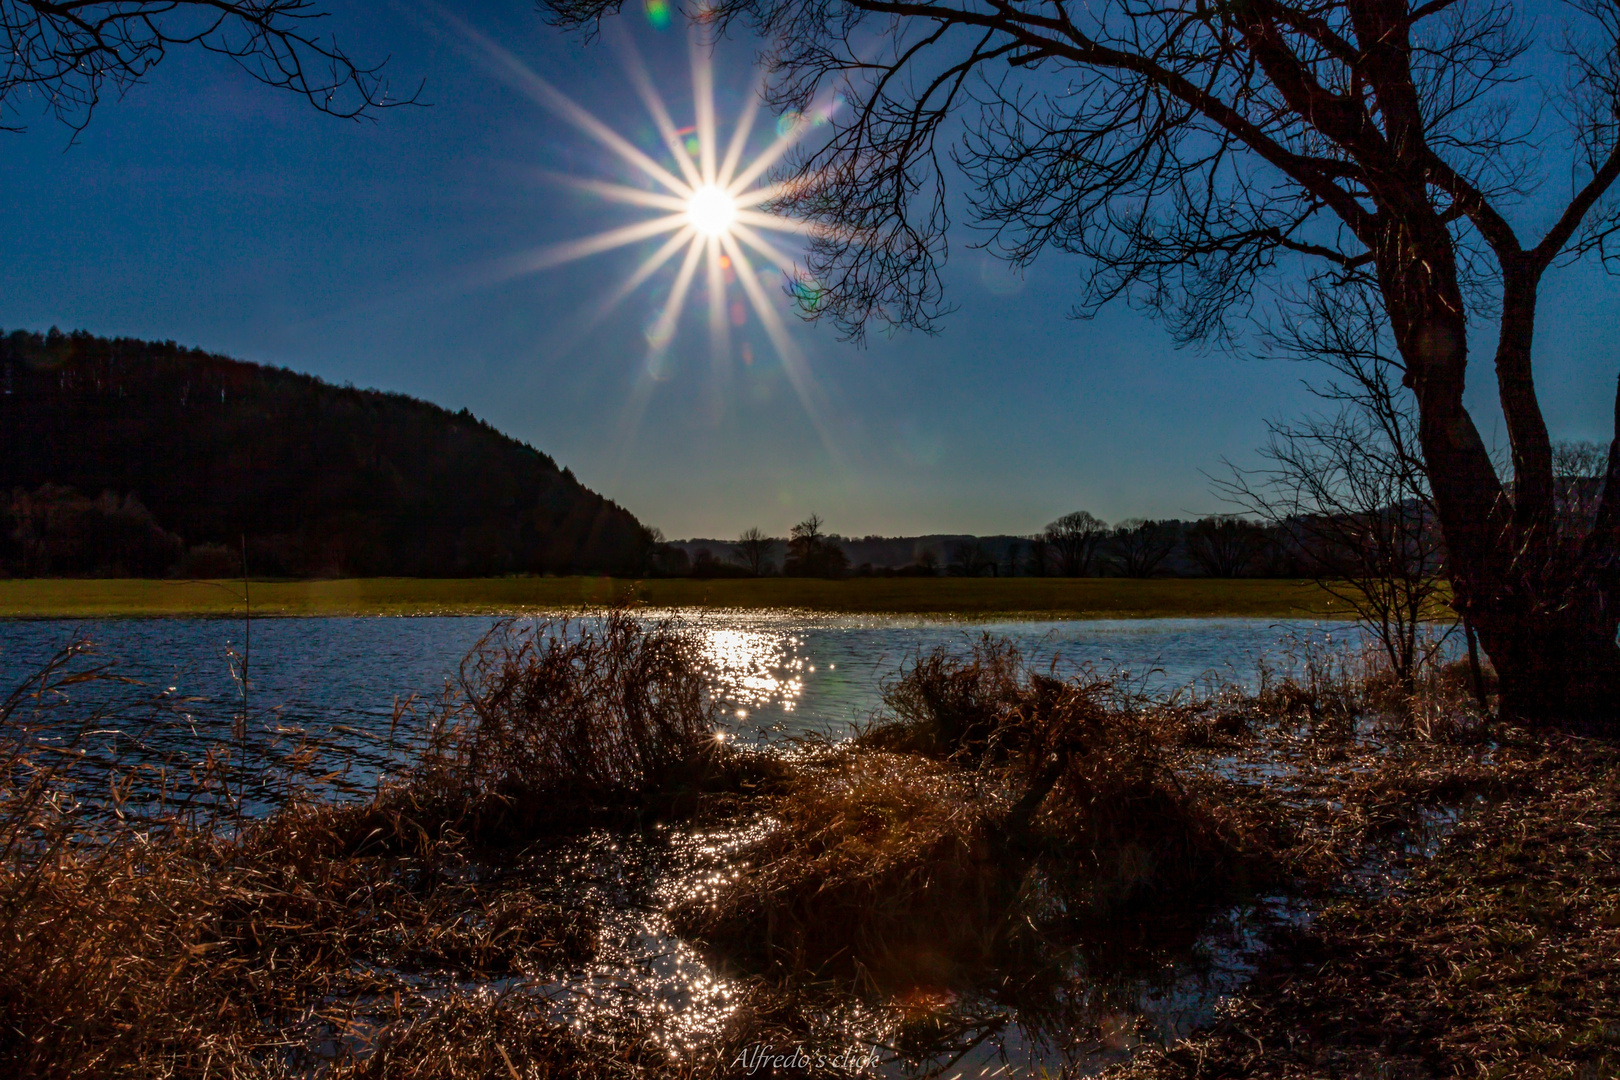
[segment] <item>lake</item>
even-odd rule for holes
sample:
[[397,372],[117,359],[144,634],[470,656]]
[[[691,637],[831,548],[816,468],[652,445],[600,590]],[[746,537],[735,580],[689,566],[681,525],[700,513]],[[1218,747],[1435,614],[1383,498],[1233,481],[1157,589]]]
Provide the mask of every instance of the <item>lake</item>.
[[[1036,664],[1087,665],[1161,693],[1212,679],[1247,682],[1260,656],[1278,657],[1305,642],[1357,642],[1360,631],[1345,622],[1232,618],[1202,619],[959,621],[923,618],[692,609],[651,615],[672,618],[698,636],[715,676],[716,696],[737,728],[836,733],[867,719],[880,704],[881,687],[911,653],[940,646],[964,653],[981,634],[1008,637]],[[195,698],[198,711],[236,709],[239,699],[229,657],[250,642],[249,667],[254,712],[273,710],[287,721],[308,726],[340,724],[369,729],[387,728],[397,698],[433,699],[456,674],[461,659],[496,622],[488,617],[261,618],[250,625],[223,619],[0,620],[0,685],[8,690],[36,670],[57,649],[78,637],[89,638],[122,675]]]
[[[0,621],[0,692],[9,691],[71,640],[87,638],[114,673],[139,685],[100,683],[77,687],[67,716],[81,716],[100,705],[127,716],[137,701],[179,719],[191,747],[212,737],[225,738],[242,701],[232,670],[247,643],[251,714],[255,730],[302,731],[351,758],[352,771],[343,787],[358,791],[387,767],[389,739],[408,744],[467,654],[497,621],[480,617],[263,618],[252,623],[212,618]],[[1359,643],[1360,632],[1350,623],[1240,618],[1193,619],[968,621],[918,617],[687,609],[647,615],[673,619],[700,639],[724,721],[736,738],[757,739],[812,733],[837,736],[866,721],[880,708],[882,687],[913,653],[940,647],[965,653],[981,634],[1009,637],[1037,666],[1088,667],[1147,693],[1163,695],[1188,686],[1252,682],[1261,656],[1284,663],[1301,648]],[[397,704],[416,696],[417,705],[391,733]]]

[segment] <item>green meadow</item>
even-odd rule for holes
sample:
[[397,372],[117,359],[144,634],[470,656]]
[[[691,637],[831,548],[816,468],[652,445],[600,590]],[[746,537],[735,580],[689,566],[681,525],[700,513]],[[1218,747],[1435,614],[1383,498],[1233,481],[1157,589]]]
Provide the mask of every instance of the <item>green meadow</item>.
[[[831,613],[878,613],[977,618],[1018,615],[1059,618],[1268,617],[1350,617],[1345,605],[1310,581],[1266,579],[934,578],[866,578],[831,580],[774,577],[754,579],[622,579],[587,577],[511,577],[451,579],[383,578],[248,582],[246,592],[254,616],[426,615],[489,615],[619,605],[659,608],[792,609]],[[245,609],[243,581],[185,581],[142,579],[0,579],[0,618],[80,618],[162,616],[240,616]]]

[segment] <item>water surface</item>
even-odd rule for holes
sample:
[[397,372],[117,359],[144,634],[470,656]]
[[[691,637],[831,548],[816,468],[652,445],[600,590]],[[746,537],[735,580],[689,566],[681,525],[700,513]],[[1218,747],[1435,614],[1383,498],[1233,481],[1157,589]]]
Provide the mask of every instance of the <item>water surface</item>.
[[[1213,680],[1245,682],[1253,678],[1258,658],[1297,648],[1302,641],[1353,640],[1359,631],[1343,622],[1230,618],[1218,619],[953,621],[926,618],[746,611],[689,610],[665,613],[699,636],[727,722],[743,733],[758,731],[839,734],[865,721],[880,707],[883,683],[915,652],[940,647],[965,653],[982,634],[1009,637],[1034,663],[1067,669],[1084,664],[1157,695]],[[252,714],[313,730],[347,729],[385,733],[401,700],[434,701],[457,673],[460,662],[497,620],[483,617],[296,618],[242,621],[192,618],[0,621],[0,686],[8,690],[37,670],[54,651],[78,637],[89,638],[122,675],[187,701],[195,715],[230,714],[240,707],[242,685],[234,675],[245,652]]]

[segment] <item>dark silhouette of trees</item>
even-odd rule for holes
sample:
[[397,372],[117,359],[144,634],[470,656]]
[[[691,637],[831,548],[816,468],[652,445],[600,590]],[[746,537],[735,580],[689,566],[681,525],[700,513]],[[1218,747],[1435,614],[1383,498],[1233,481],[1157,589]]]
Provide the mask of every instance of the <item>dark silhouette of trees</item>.
[[144,577],[161,575],[177,567],[185,548],[180,537],[163,529],[133,493],[120,497],[108,490],[93,500],[69,488],[47,483],[32,493],[19,489],[0,499],[0,572],[22,577],[89,575],[112,577]]
[[1015,537],[1007,541],[1004,554],[1000,565],[1002,573],[1008,577],[1017,577],[1023,569],[1024,561],[1024,541]]
[[971,540],[956,542],[951,545],[950,556],[947,569],[951,575],[968,577],[993,576],[998,572],[998,562],[983,541],[976,538]]
[[913,562],[908,569],[915,576],[937,576],[939,569],[939,558],[937,554],[932,548],[921,547],[914,552]]
[[1188,556],[1205,576],[1221,578],[1247,577],[1254,569],[1266,538],[1264,529],[1254,522],[1232,515],[1215,515],[1200,520],[1187,527],[1184,533],[1184,545]]
[[1029,576],[1046,577],[1054,571],[1056,563],[1055,555],[1050,543],[1044,534],[1029,537],[1026,564]]
[[334,387],[314,378],[163,344],[72,335],[15,333],[0,336],[0,380],[12,392],[0,394],[0,491],[36,491],[47,484],[134,497],[160,525],[192,546],[220,545],[238,553],[245,533],[249,566],[264,575],[477,575],[511,573],[636,573],[653,538],[630,513],[585,488],[548,456],[506,437],[464,410],[458,414],[401,395]]
[[768,536],[756,526],[743,532],[736,543],[734,558],[752,575],[756,577],[765,575],[774,569],[773,557],[779,541]]
[[393,106],[416,103],[421,89],[403,98],[392,96],[379,64],[368,66],[351,58],[331,37],[317,33],[317,24],[326,14],[309,0],[7,0],[0,8],[0,124],[33,108],[51,113],[76,132],[86,127],[106,91],[119,97],[144,78],[172,49],[193,48],[227,57],[260,82],[302,96],[317,110],[341,118],[357,119]]
[[1057,568],[1063,576],[1089,576],[1093,574],[1099,549],[1108,535],[1108,524],[1085,511],[1074,511],[1047,525],[1043,535],[1055,558]]
[[1148,578],[1155,574],[1174,551],[1179,541],[1177,528],[1171,523],[1134,518],[1118,523],[1109,535],[1108,551],[1122,576],[1133,578]]
[[846,572],[849,564],[848,556],[835,540],[822,530],[823,522],[818,515],[813,514],[792,528],[783,569],[783,575],[806,577],[837,577]]
[[[1455,602],[1476,628],[1500,675],[1503,712],[1533,722],[1617,717],[1620,695],[1620,438],[1611,446],[1598,511],[1578,546],[1564,543],[1557,528],[1551,442],[1534,386],[1532,355],[1539,289],[1549,268],[1589,255],[1620,261],[1620,10],[1609,0],[1572,0],[1530,23],[1503,0],[1289,0],[1166,7],[1144,1],[1022,3],[1017,0],[710,0],[697,16],[718,33],[739,21],[769,40],[767,100],[776,111],[804,113],[836,92],[849,104],[795,163],[780,202],[815,228],[806,269],[818,283],[812,311],[858,335],[872,321],[927,327],[945,310],[939,266],[945,252],[950,165],[959,165],[971,184],[971,210],[1001,254],[1024,265],[1049,246],[1089,260],[1080,314],[1124,298],[1154,313],[1179,341],[1231,342],[1259,303],[1285,313],[1320,297],[1367,297],[1417,408],[1419,442],[1447,547]],[[1511,486],[1499,472],[1463,400],[1474,322],[1490,322],[1498,396],[1511,449]],[[541,0],[558,24],[584,26],[617,9],[620,0]],[[1530,188],[1553,176],[1568,187],[1524,210]]]

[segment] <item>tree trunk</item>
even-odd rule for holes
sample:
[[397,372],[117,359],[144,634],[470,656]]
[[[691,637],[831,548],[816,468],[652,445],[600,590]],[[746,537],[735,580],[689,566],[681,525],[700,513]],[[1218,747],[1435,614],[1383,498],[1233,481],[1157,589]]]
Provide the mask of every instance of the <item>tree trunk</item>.
[[1445,537],[1456,605],[1475,629],[1500,678],[1500,715],[1533,726],[1563,726],[1590,732],[1620,733],[1620,647],[1616,643],[1620,605],[1607,599],[1620,536],[1620,440],[1615,443],[1605,495],[1614,492],[1617,498],[1578,556],[1559,550],[1551,499],[1552,481],[1546,434],[1528,372],[1535,290],[1521,282],[1510,288],[1496,360],[1504,409],[1509,413],[1518,470],[1511,500],[1462,401],[1466,363],[1466,324],[1446,246],[1437,242],[1407,247],[1379,269],[1387,308],[1420,410],[1420,438],[1437,514]]
[[1615,640],[1616,628],[1610,620],[1593,618],[1589,613],[1566,611],[1503,617],[1494,613],[1478,626],[1480,638],[1498,673],[1500,684],[1500,716],[1531,726],[1558,726],[1593,734],[1614,734],[1620,731],[1620,649]]

